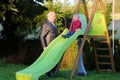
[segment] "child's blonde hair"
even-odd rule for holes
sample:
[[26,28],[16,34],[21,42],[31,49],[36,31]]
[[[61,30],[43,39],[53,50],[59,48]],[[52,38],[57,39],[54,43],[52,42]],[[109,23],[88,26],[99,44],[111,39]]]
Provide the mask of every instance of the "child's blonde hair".
[[74,21],[75,20],[78,20],[80,18],[79,15],[80,14],[75,13],[73,16]]

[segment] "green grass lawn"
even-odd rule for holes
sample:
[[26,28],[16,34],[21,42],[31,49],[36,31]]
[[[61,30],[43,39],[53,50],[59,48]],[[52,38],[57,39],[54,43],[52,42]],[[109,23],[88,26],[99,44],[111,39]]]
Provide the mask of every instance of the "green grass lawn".
[[[9,64],[4,61],[5,60],[0,60],[0,80],[15,80],[15,75],[16,71],[18,71],[24,69],[26,66],[27,68],[27,66],[19,64],[15,65],[16,64]],[[95,71],[88,71],[89,75],[82,77],[77,76],[76,74],[74,75],[72,80],[119,80],[120,76],[120,73],[109,73],[111,72],[98,73]],[[50,78],[45,78],[45,75],[41,76],[39,80],[69,80],[70,75],[70,71],[72,70],[61,70],[55,74]]]

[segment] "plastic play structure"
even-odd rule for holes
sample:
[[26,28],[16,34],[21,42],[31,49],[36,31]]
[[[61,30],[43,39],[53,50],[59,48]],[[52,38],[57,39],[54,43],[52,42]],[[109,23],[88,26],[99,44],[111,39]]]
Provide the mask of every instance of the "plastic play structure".
[[[72,79],[72,77],[73,77],[76,70],[77,62],[78,64],[79,57],[83,49],[86,39],[87,38],[89,38],[90,39],[93,46],[95,58],[96,68],[98,72],[105,71],[107,71],[116,72],[114,64],[113,55],[111,47],[110,39],[109,37],[108,30],[106,22],[105,13],[103,5],[103,0],[95,0],[94,2],[94,6],[90,15],[90,17],[88,17],[87,6],[86,7],[86,2],[87,1],[83,0],[79,0],[76,10],[76,12],[78,12],[79,6],[81,2],[82,1],[82,2],[84,6],[84,13],[86,16],[88,24],[87,25],[84,35],[82,39],[81,46],[79,50],[75,61],[71,72],[70,79]],[[105,44],[107,45],[106,47],[100,46],[102,47],[97,47],[95,44],[95,40],[98,39],[100,40],[98,42],[101,44]],[[99,60],[100,58],[103,59],[107,59],[110,61],[103,61]],[[98,11],[96,10],[99,6],[100,10],[100,13],[95,13]],[[100,53],[103,52],[104,52],[105,50],[106,54],[101,53],[103,54]],[[110,66],[106,68],[105,66]],[[100,17],[95,17],[98,16]],[[108,70],[109,69],[111,70]]]
[[[33,64],[26,68],[20,71],[16,72],[16,80],[38,80],[40,76],[44,74],[50,70],[58,63],[62,56],[64,52],[75,39],[80,35],[84,35],[82,41],[80,49],[78,52],[77,56],[75,61],[71,72],[70,78],[71,80],[74,75],[78,61],[80,53],[82,52],[83,47],[85,43],[86,38],[90,38],[92,40],[93,46],[95,53],[95,59],[97,71],[105,71],[105,70],[100,68],[99,64],[108,65],[112,66],[111,67],[111,71],[114,72],[115,72],[114,64],[113,59],[111,48],[108,32],[106,24],[102,0],[95,0],[94,7],[91,14],[90,18],[88,20],[88,15],[86,5],[86,1],[84,0],[82,0],[82,2],[84,5],[85,13],[87,14],[78,14],[80,15],[80,19],[82,23],[82,31],[80,28],[77,32],[76,31],[74,35],[69,38],[65,39],[60,36],[68,32],[68,29],[65,29],[57,38],[53,40],[43,52],[40,56]],[[103,36],[106,40],[106,44],[108,44],[108,47],[106,48],[96,48],[94,45],[94,39],[99,38],[103,38]],[[106,55],[97,55],[97,49],[102,50],[102,51],[107,49],[110,52]],[[98,57],[102,57],[100,58],[106,57],[110,59],[110,62],[99,62]],[[101,11],[97,12],[96,9],[98,2],[99,2],[101,7]],[[79,0],[76,10],[76,12],[78,11],[81,0]]]

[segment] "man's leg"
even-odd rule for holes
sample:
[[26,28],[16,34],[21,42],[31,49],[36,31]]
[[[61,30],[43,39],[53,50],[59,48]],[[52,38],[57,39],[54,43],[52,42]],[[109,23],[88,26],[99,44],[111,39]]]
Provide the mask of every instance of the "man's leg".
[[52,77],[51,76],[51,71],[50,71],[46,73],[46,78]]

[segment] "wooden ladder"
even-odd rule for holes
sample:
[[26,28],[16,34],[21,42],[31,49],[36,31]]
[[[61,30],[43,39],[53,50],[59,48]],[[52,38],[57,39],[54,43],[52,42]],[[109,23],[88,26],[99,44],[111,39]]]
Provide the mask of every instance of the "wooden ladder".
[[107,71],[116,72],[115,69],[114,65],[114,61],[112,52],[110,40],[108,35],[107,32],[105,36],[100,36],[96,38],[92,38],[91,41],[91,42],[93,46],[94,54],[95,58],[96,68],[98,72],[104,72],[102,71],[109,72]]
[[[91,40],[93,45],[93,48],[95,53],[95,57],[96,67],[98,72],[103,71],[108,71],[117,72],[115,70],[113,56],[111,45],[109,36],[108,32],[107,23],[106,25],[106,29],[105,36],[98,36],[94,38],[96,39],[92,38]],[[103,5],[103,1],[101,0],[99,0],[101,10],[103,13],[105,22],[106,24],[105,11]],[[97,44],[101,44],[101,46],[97,46],[96,43],[97,41]],[[102,46],[105,45],[106,44],[106,46]],[[95,40],[98,39],[100,40]]]

